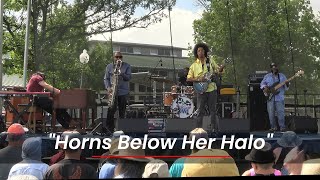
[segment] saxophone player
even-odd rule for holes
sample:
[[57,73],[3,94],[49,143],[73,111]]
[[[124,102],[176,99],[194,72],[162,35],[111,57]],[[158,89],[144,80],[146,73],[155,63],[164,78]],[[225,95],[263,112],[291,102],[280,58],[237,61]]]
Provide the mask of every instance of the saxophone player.
[[[111,63],[107,65],[104,77],[104,81],[105,89],[107,90],[109,101],[110,103],[110,98],[114,98],[113,101],[114,102],[112,106],[108,108],[107,120],[103,124],[103,126],[102,131],[105,133],[109,131],[111,133],[115,131],[115,120],[114,116],[117,109],[118,107],[119,113],[119,118],[124,118],[125,116],[125,112],[127,103],[127,99],[129,92],[129,82],[131,78],[131,68],[130,64],[127,63],[122,61],[123,57],[121,52],[117,51],[118,52],[115,52],[113,57],[114,59],[113,63]],[[116,91],[112,90],[116,89]],[[116,81],[114,80],[117,79]]]

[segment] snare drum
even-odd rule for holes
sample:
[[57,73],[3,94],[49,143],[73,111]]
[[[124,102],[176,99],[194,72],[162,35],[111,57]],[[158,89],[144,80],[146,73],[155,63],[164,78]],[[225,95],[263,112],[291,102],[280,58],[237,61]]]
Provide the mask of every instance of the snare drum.
[[174,100],[172,105],[171,107],[172,113],[176,116],[180,118],[186,118],[190,116],[193,113],[194,109],[194,105],[192,101],[192,100],[185,96],[179,96]]
[[163,102],[164,100],[163,104],[164,102],[164,106],[171,106],[173,101],[174,97],[171,93],[172,92],[165,92],[164,95],[164,99]]

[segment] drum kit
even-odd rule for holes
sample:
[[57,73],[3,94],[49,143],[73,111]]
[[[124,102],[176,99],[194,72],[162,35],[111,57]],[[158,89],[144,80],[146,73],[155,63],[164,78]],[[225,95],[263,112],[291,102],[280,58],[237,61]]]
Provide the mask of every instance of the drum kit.
[[194,95],[194,91],[192,86],[179,86],[175,85],[171,87],[171,92],[164,92],[163,98],[163,102],[164,106],[168,108],[169,107],[171,113],[175,116],[179,118],[186,118],[190,117],[193,113],[195,108],[193,100]]
[[[166,117],[171,118],[191,118],[194,112],[195,108],[194,102],[193,100],[196,94],[194,90],[193,86],[184,86],[172,85],[170,91],[166,91],[165,84],[165,83],[170,84],[174,84],[174,82],[168,79],[161,77],[151,77],[154,82],[153,89],[156,90],[156,86],[155,82],[163,83],[163,88],[162,92],[163,96],[163,107],[164,111],[162,113],[164,113]],[[154,98],[156,97],[156,93],[154,90]],[[157,112],[159,113],[161,114],[161,112]]]

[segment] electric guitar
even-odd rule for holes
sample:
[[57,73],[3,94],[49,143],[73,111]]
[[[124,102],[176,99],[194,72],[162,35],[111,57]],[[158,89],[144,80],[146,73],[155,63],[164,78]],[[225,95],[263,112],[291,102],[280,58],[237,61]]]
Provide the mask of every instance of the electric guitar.
[[280,93],[281,92],[277,90],[282,87],[282,86],[286,84],[286,82],[289,82],[295,78],[300,76],[304,74],[304,71],[303,70],[299,70],[299,71],[295,73],[296,74],[285,81],[281,83],[277,82],[276,82],[269,87],[265,88],[264,93],[264,94],[267,98],[267,101],[269,101],[276,95]]
[[[208,85],[212,82],[215,82],[216,84],[220,84],[220,74],[216,72],[213,73],[207,72],[202,75],[202,74],[199,75],[204,77],[204,81],[198,82],[194,82],[193,85],[195,92],[198,93],[203,94],[208,89]],[[232,59],[230,58],[226,58],[228,59],[223,60],[223,62],[220,68],[222,71],[226,65],[232,62]]]

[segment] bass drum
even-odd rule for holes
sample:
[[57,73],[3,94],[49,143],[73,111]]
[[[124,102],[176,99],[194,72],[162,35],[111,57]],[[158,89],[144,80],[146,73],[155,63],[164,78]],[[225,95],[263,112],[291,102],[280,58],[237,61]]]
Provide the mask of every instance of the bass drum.
[[179,96],[174,100],[172,105],[171,108],[172,113],[177,117],[182,118],[187,118],[193,113],[194,109],[194,105],[192,101],[192,100],[187,97],[183,96]]

